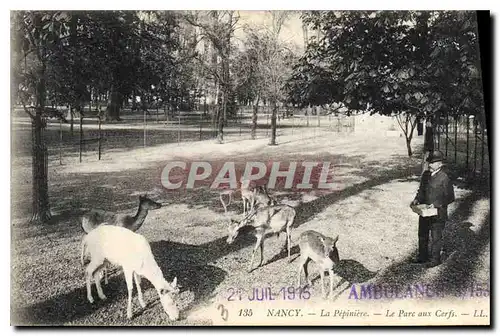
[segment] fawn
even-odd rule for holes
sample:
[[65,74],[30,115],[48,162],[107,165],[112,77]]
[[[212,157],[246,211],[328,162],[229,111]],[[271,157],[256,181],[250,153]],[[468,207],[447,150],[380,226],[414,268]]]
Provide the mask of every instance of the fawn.
[[302,270],[304,270],[306,282],[310,285],[312,285],[311,281],[308,277],[307,266],[310,260],[315,262],[320,271],[322,290],[323,297],[325,295],[324,276],[324,272],[327,271],[330,277],[330,296],[333,291],[333,278],[334,274],[333,269],[334,265],[340,261],[336,244],[338,240],[338,235],[334,238],[327,237],[318,232],[311,230],[309,230],[302,233],[299,239],[300,257],[298,279],[298,287],[301,287],[301,276]]

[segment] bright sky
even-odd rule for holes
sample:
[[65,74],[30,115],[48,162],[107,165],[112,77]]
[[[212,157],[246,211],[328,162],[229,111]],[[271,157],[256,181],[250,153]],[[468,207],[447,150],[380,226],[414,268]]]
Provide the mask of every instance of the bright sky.
[[[299,12],[295,12],[291,14],[290,18],[286,20],[282,28],[280,33],[280,37],[283,41],[296,44],[299,48],[303,49],[303,38],[302,23]],[[245,24],[249,24],[266,25],[271,26],[271,17],[269,13],[265,11],[240,11],[240,18],[239,25],[244,26]],[[235,32],[236,38],[241,38],[245,35],[242,29],[239,29]]]

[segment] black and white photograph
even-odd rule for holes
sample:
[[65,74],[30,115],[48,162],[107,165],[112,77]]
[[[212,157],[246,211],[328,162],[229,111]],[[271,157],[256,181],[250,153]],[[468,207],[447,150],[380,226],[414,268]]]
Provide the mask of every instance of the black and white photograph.
[[490,12],[486,10],[134,10],[10,10],[10,227],[10,326],[491,326],[490,296],[491,106]]

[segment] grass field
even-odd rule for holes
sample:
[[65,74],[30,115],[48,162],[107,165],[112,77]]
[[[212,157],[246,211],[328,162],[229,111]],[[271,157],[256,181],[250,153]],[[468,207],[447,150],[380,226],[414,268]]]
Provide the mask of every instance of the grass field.
[[[268,139],[264,137],[254,140],[228,135],[226,144],[220,145],[211,140],[192,142],[159,144],[145,148],[138,146],[124,146],[108,151],[101,161],[89,158],[80,164],[69,160],[59,166],[57,155],[51,156],[49,171],[50,202],[54,217],[50,225],[38,226],[27,224],[31,206],[31,170],[29,158],[24,151],[13,151],[11,192],[12,196],[12,281],[11,292],[12,324],[117,325],[170,325],[163,312],[155,291],[147,281],[143,282],[144,297],[148,305],[143,311],[134,296],[134,320],[126,320],[126,288],[123,276],[120,272],[113,274],[108,285],[102,286],[109,299],[91,304],[87,302],[82,267],[79,260],[82,232],[76,219],[83,209],[94,207],[135,214],[139,195],[144,193],[168,205],[150,213],[139,231],[150,241],[154,255],[169,281],[176,275],[182,288],[178,301],[184,318],[174,324],[206,324],[210,322],[196,318],[199,310],[227,297],[230,288],[236,286],[246,289],[259,286],[283,287],[296,285],[297,260],[290,262],[281,250],[285,237],[271,237],[265,241],[263,267],[248,274],[247,267],[255,239],[249,234],[240,235],[232,246],[226,244],[226,219],[216,191],[203,187],[193,190],[168,191],[162,188],[159,177],[165,162],[173,160],[235,161],[239,168],[245,161],[331,161],[334,190],[303,193],[285,190],[274,193],[280,202],[296,206],[297,214],[292,239],[295,243],[301,232],[312,229],[330,236],[339,235],[338,247],[341,260],[335,271],[348,283],[399,284],[426,282],[443,285],[450,296],[459,293],[473,282],[489,282],[490,228],[489,190],[477,190],[458,181],[455,186],[457,200],[449,209],[450,217],[446,235],[448,243],[460,253],[439,267],[428,269],[407,262],[415,253],[417,245],[417,217],[408,206],[418,186],[418,158],[408,159],[404,139],[379,133],[345,134],[304,128],[295,133],[288,132],[278,138],[279,146],[268,146]],[[242,203],[238,200],[229,206],[230,214],[236,217],[242,210]],[[316,279],[312,291],[314,297],[320,297],[320,285]],[[414,139],[414,148],[421,148],[422,137]],[[339,289],[338,298],[348,295]],[[292,251],[295,258],[299,249],[295,246]],[[20,146],[15,140],[13,147]]]

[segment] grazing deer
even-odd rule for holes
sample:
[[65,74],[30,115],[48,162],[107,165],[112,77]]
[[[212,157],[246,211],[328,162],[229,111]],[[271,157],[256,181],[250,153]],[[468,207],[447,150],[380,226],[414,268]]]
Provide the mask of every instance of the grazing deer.
[[324,272],[327,271],[330,277],[330,296],[333,291],[333,278],[334,274],[333,269],[334,265],[339,262],[339,256],[336,244],[338,240],[338,235],[334,238],[327,237],[318,232],[311,230],[309,230],[302,233],[299,239],[300,257],[298,279],[298,287],[301,287],[301,276],[302,270],[304,270],[306,282],[310,285],[312,285],[311,281],[308,277],[307,266],[310,260],[313,260],[316,264],[320,271],[322,289],[322,293],[325,298]]
[[81,261],[84,266],[85,256],[90,257],[90,261],[86,268],[86,277],[87,297],[90,303],[94,302],[91,291],[91,278],[94,277],[99,298],[105,301],[106,297],[100,284],[101,276],[100,270],[107,262],[123,267],[128,292],[127,313],[127,318],[132,319],[132,299],[133,285],[135,280],[139,302],[142,308],[146,307],[140,286],[140,277],[142,276],[149,280],[157,291],[163,308],[170,319],[175,320],[179,319],[179,311],[171,295],[179,292],[176,278],[170,283],[164,279],[163,273],[155,260],[148,242],[143,236],[122,227],[111,225],[102,225],[89,232],[83,239],[81,248]]
[[82,229],[87,233],[104,223],[126,228],[134,232],[140,228],[144,222],[148,214],[149,210],[159,209],[162,205],[150,199],[144,195],[140,195],[139,198],[139,206],[136,214],[133,216],[125,214],[119,214],[112,212],[99,209],[92,209],[86,213],[80,218]]
[[[286,205],[275,205],[272,206],[257,208],[245,215],[243,219],[239,221],[231,219],[228,225],[228,233],[227,243],[232,244],[243,227],[253,227],[253,233],[257,239],[256,244],[253,250],[252,256],[249,267],[249,272],[253,271],[253,265],[256,251],[260,246],[260,261],[257,267],[262,265],[264,252],[263,247],[266,234],[275,234],[279,239],[279,235],[284,229],[286,232],[286,242],[285,242],[288,252],[288,258],[290,258],[291,240],[291,227],[297,213],[293,207]],[[226,211],[226,206],[221,198],[223,205]]]
[[[140,228],[144,222],[149,210],[157,209],[161,208],[162,205],[148,198],[144,194],[139,197],[139,205],[138,210],[135,216],[124,214],[119,214],[112,212],[99,209],[92,209],[83,215],[80,219],[82,229],[87,233],[88,233],[100,225],[106,224],[118,226],[126,228],[134,232]],[[108,284],[107,267],[104,267],[103,270],[105,278],[105,283]]]

